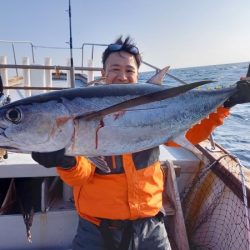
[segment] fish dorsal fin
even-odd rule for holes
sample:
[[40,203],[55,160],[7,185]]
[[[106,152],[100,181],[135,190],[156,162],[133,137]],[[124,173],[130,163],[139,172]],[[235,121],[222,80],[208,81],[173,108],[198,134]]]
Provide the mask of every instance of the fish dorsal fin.
[[122,110],[137,106],[144,104],[151,103],[156,101],[160,101],[166,99],[177,96],[190,90],[203,85],[206,84],[213,82],[214,81],[198,81],[200,82],[196,82],[185,85],[180,86],[162,90],[155,92],[143,95],[117,104],[101,110],[81,115],[80,115],[75,118],[80,118],[91,119],[100,118],[106,115]]
[[166,67],[162,69],[159,71],[148,80],[147,79],[147,83],[151,83],[161,85],[164,77],[169,70],[170,66],[166,66]]

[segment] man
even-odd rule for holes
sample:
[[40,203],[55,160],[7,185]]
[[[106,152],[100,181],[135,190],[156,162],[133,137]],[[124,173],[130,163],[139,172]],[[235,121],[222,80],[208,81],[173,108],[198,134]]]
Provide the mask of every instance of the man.
[[[57,170],[61,178],[69,185],[73,187],[74,198],[77,211],[79,215],[79,223],[76,236],[73,242],[73,250],[88,249],[88,250],[115,249],[171,249],[165,228],[161,211],[164,176],[159,164],[159,146],[151,149],[140,152],[116,156],[105,156],[105,160],[111,169],[111,173],[103,173],[84,157],[70,157],[64,155],[64,150],[48,153],[33,153],[32,158],[45,167],[53,167],[57,166]],[[119,83],[135,84],[138,80],[138,72],[141,62],[141,57],[138,48],[131,42],[128,36],[124,41],[120,37],[114,44],[110,44],[104,52],[102,57],[103,65],[103,69],[102,74],[108,84]],[[197,143],[207,138],[215,127],[222,124],[224,119],[229,113],[229,109],[224,107],[220,107],[217,112],[210,115],[209,119],[205,119],[198,125],[189,130],[186,137],[193,143]],[[237,103],[230,103],[231,106]],[[169,141],[168,144],[174,144]]]

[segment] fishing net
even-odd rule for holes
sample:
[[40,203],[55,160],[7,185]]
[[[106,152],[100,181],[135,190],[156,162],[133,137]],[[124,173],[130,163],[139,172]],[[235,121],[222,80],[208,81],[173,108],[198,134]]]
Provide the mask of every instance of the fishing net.
[[200,170],[188,187],[181,193],[181,198],[187,233],[190,245],[190,249],[250,249],[249,210],[247,206],[250,202],[248,188],[250,184],[247,175],[247,170],[244,174],[244,168],[227,153],[219,154],[217,159],[207,166]]

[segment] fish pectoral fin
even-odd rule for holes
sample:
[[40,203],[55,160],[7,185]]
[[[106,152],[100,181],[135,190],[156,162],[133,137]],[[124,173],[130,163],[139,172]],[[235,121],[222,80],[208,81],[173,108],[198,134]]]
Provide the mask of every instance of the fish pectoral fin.
[[193,153],[197,158],[206,164],[209,163],[206,161],[208,161],[205,157],[193,144],[189,142],[185,136],[186,132],[185,130],[185,132],[179,135],[173,139],[173,141],[182,147]]
[[102,171],[106,173],[110,173],[111,171],[109,167],[108,166],[107,162],[106,162],[104,157],[103,156],[99,156],[97,157],[87,157],[87,159],[91,162],[98,168]]
[[118,111],[124,110],[130,108],[141,105],[154,102],[163,100],[177,96],[190,90],[209,83],[213,82],[215,81],[209,81],[205,80],[207,81],[201,81],[188,84],[176,87],[161,90],[151,93],[136,97],[122,102],[111,106],[104,109],[81,115],[80,115],[75,118],[83,118],[88,120],[93,119],[97,119]]

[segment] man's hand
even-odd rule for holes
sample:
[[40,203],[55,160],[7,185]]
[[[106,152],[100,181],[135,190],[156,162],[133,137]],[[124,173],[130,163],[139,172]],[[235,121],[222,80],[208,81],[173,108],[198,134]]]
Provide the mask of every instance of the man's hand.
[[244,80],[242,80],[237,82],[237,92],[226,101],[224,103],[224,107],[229,108],[233,107],[234,105],[239,104],[250,102],[250,81]]
[[65,156],[65,149],[61,149],[61,150],[46,153],[32,152],[32,158],[41,165],[42,165],[47,168],[55,167],[58,166],[63,168],[68,169],[76,165],[76,161],[75,157],[69,156]]

